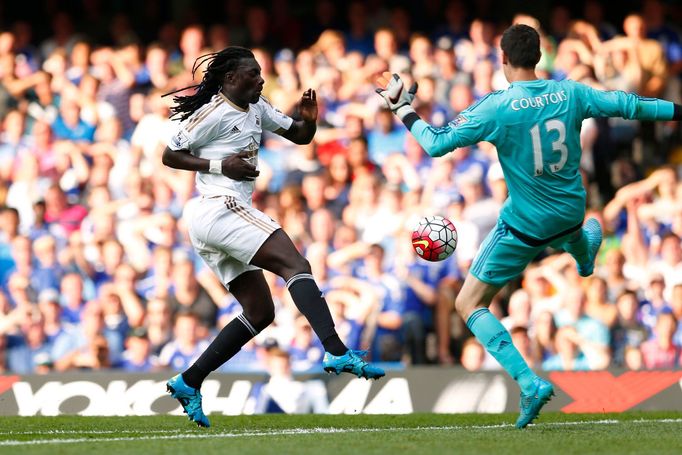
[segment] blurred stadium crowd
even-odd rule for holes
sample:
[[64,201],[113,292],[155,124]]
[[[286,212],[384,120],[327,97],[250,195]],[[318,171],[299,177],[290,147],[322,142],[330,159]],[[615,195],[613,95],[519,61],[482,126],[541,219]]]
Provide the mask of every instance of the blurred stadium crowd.
[[[170,97],[160,95],[192,83],[191,67],[197,57],[233,44],[252,47],[266,79],[264,94],[278,108],[296,117],[296,103],[304,89],[316,88],[320,107],[319,129],[311,146],[296,146],[275,135],[264,135],[254,204],[281,223],[307,257],[331,307],[340,334],[350,348],[369,348],[373,360],[409,364],[461,364],[471,370],[498,368],[454,313],[453,300],[481,241],[494,224],[507,190],[492,144],[459,149],[441,159],[430,159],[374,93],[374,77],[386,70],[418,82],[417,111],[437,127],[491,91],[506,89],[498,52],[500,33],[511,21],[490,22],[471,15],[462,1],[428,1],[433,23],[419,23],[409,9],[382,2],[317,2],[314,20],[302,22],[280,1],[250,7],[228,0],[225,22],[207,25],[166,23],[153,30],[135,28],[126,13],[78,21],[65,12],[54,13],[50,37],[36,41],[30,21],[7,23],[0,36],[0,370],[20,373],[117,368],[130,371],[182,370],[197,357],[214,334],[240,311],[238,304],[192,250],[182,216],[183,207],[195,194],[192,174],[163,167],[160,157],[168,137]],[[612,366],[634,369],[679,367],[682,342],[682,151],[678,123],[655,125],[617,119],[590,119],[582,127],[583,164],[590,214],[599,218],[607,232],[594,277],[581,279],[569,255],[549,250],[495,300],[492,308],[510,330],[515,344],[533,367],[554,370],[600,369]],[[587,0],[580,14],[558,5],[544,22],[520,13],[512,21],[533,25],[542,36],[541,78],[572,78],[598,88],[630,91],[681,102],[682,34],[666,20],[680,9],[659,0],[646,0],[621,22],[609,23],[605,2]],[[284,370],[305,371],[318,366],[324,351],[304,318],[297,314],[282,281],[267,273],[278,310],[275,321],[220,371],[263,371],[270,351],[289,362]],[[416,219],[433,213],[450,217],[459,231],[457,254],[442,263],[425,263],[414,255],[409,237]]]

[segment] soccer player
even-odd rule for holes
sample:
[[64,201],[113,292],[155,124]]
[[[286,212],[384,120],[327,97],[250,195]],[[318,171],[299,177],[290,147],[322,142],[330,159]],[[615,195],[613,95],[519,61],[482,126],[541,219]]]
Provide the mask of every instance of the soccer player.
[[196,183],[201,197],[184,211],[189,223],[190,240],[199,254],[241,304],[244,311],[225,326],[193,365],[168,381],[167,387],[172,396],[180,401],[189,418],[200,426],[210,426],[202,408],[200,388],[205,377],[237,353],[243,346],[274,320],[274,304],[262,270],[266,269],[283,278],[296,306],[307,319],[325,348],[323,366],[326,372],[348,372],[367,379],[384,377],[384,371],[367,363],[362,357],[366,352],[349,350],[339,338],[326,302],[312,276],[309,263],[297,250],[290,238],[275,221],[250,205],[255,178],[259,175],[257,157],[263,129],[274,132],[297,144],[309,144],[315,133],[318,110],[315,91],[308,89],[302,96],[299,107],[301,120],[294,120],[273,107],[261,95],[264,83],[259,65],[250,50],[239,47],[227,47],[221,51],[200,57],[195,63],[194,72],[198,66],[207,63],[201,83],[190,88],[196,88],[195,94],[174,97],[175,105],[171,110],[181,120],[162,157],[163,163],[169,167],[197,172]]
[[579,170],[581,151],[579,137],[581,124],[584,118],[620,116],[629,119],[652,120],[680,120],[682,107],[669,102],[618,92],[599,91],[571,80],[557,81],[537,79],[535,67],[541,57],[539,36],[533,28],[523,25],[513,25],[505,31],[501,41],[503,70],[511,85],[508,89],[491,93],[465,110],[445,127],[434,128],[421,119],[411,106],[417,86],[406,90],[398,75],[380,79],[378,92],[431,157],[441,157],[456,148],[487,141],[495,144],[509,190],[509,196],[502,209],[496,226],[487,236],[480,248],[455,303],[456,309],[478,340],[518,383],[521,389],[520,414],[515,426],[523,429],[538,416],[540,410],[554,393],[553,385],[533,373],[512,343],[509,333],[488,309],[491,300],[501,287],[521,274],[529,262],[546,247],[563,248],[575,258],[580,276],[592,275],[595,257],[602,240],[601,226],[592,217],[584,223],[586,196]]

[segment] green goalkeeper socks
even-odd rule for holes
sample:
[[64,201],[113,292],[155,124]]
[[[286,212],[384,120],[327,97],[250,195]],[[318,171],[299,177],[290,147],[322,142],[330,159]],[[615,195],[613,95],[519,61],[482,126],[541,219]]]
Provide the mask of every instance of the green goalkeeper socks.
[[487,308],[481,308],[476,310],[471,314],[466,323],[468,327],[483,346],[500,364],[520,386],[521,390],[524,394],[531,394],[534,390],[533,379],[536,377],[512,342],[510,334],[495,316],[491,314]]

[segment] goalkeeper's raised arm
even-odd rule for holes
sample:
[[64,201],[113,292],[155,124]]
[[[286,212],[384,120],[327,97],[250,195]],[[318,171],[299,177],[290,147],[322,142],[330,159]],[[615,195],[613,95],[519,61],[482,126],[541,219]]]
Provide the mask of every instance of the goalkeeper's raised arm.
[[376,81],[379,86],[376,91],[384,99],[391,110],[405,125],[426,152],[433,157],[441,157],[457,148],[477,143],[481,141],[492,141],[497,133],[497,127],[494,121],[495,101],[488,95],[468,108],[445,126],[438,128],[432,126],[420,118],[413,108],[412,103],[418,88],[416,83],[406,90],[402,79],[396,74],[385,73]]

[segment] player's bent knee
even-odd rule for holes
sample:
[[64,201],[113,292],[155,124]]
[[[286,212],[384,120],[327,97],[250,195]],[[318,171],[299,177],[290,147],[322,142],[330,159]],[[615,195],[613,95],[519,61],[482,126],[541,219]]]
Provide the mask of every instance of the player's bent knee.
[[455,309],[462,319],[466,322],[468,318],[476,309],[480,307],[481,302],[477,299],[470,295],[465,293],[460,293],[457,297],[455,301]]
[[263,306],[253,309],[249,311],[245,309],[245,314],[247,318],[256,329],[260,332],[266,328],[274,321],[275,315],[274,305],[270,305],[268,306]]
[[309,262],[306,258],[299,254],[295,256],[297,257],[291,259],[290,272],[290,276],[294,276],[300,274],[312,274],[312,270]]

